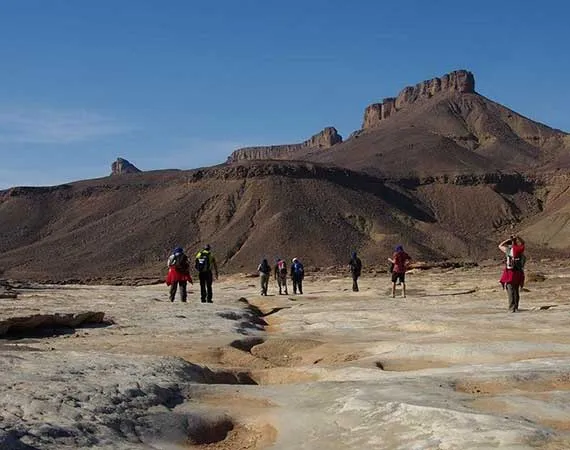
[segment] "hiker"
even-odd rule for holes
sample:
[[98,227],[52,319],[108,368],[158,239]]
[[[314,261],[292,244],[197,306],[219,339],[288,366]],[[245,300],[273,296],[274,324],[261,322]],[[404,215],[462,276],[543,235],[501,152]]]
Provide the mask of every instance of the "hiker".
[[277,258],[275,267],[274,268],[274,276],[279,288],[279,295],[282,295],[282,290],[284,290],[284,294],[288,296],[287,285],[287,266],[286,261],[280,258]]
[[358,284],[358,278],[360,277],[362,268],[362,263],[356,252],[353,252],[349,265],[353,281],[353,285],[352,289],[355,293],[359,291]]
[[304,276],[304,269],[303,265],[297,258],[293,258],[291,268],[291,275],[293,287],[294,294],[297,294],[297,290],[300,294],[303,294],[302,287],[302,283]]
[[195,267],[199,274],[199,278],[201,291],[201,303],[212,303],[213,294],[212,288],[213,278],[212,269],[214,269],[216,281],[218,278],[218,270],[216,260],[211,251],[211,247],[209,244],[196,254],[195,261]]
[[406,297],[406,293],[405,274],[411,258],[404,250],[402,245],[398,245],[395,247],[395,251],[392,257],[387,259],[393,265],[391,281],[392,279],[392,297],[395,298],[396,286],[397,282],[402,285],[402,297],[405,298]]
[[526,259],[524,254],[525,248],[525,241],[519,236],[513,234],[510,238],[505,240],[499,244],[499,249],[504,253],[506,258],[505,265],[500,281],[504,289],[506,288],[508,296],[508,310],[513,313],[519,311],[520,289],[523,288],[525,279],[524,270],[524,266]]
[[269,279],[271,273],[271,269],[268,263],[267,259],[263,259],[261,263],[260,263],[258,267],[259,277],[260,275],[261,295],[263,296],[267,296],[267,294]]
[[190,263],[188,258],[181,247],[176,247],[173,252],[169,257],[167,262],[168,272],[166,283],[170,288],[170,301],[174,302],[178,286],[180,286],[180,297],[182,302],[187,302],[187,282],[193,283],[190,273]]

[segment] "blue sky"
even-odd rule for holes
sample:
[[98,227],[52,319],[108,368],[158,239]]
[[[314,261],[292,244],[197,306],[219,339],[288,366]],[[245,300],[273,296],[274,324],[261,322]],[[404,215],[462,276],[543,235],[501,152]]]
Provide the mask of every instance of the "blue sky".
[[297,142],[332,124],[345,136],[359,127],[365,105],[394,94],[406,86],[463,67],[475,73],[478,92],[551,126],[570,131],[570,91],[568,83],[570,59],[568,55],[570,6],[564,1],[497,0],[472,2],[401,0],[397,2],[326,0],[162,0],[0,0],[0,188],[16,185],[46,185],[108,175],[113,159],[123,156],[142,169],[189,168],[220,163],[238,146]]

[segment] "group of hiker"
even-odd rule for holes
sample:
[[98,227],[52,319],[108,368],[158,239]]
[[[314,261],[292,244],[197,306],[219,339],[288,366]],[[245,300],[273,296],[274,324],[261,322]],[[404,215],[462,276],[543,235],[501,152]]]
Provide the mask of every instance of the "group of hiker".
[[[505,254],[505,265],[500,281],[508,295],[510,313],[519,311],[520,291],[524,287],[525,241],[518,235],[512,235],[499,244],[499,249]],[[260,280],[260,292],[261,296],[267,296],[269,283],[272,273],[279,290],[279,295],[288,295],[287,279],[289,274],[291,278],[293,289],[293,294],[303,294],[304,266],[298,258],[292,258],[289,268],[285,259],[277,257],[272,268],[265,257],[257,267]],[[181,247],[176,247],[168,259],[168,274],[165,282],[170,286],[170,301],[174,302],[178,287],[182,303],[187,301],[187,282],[193,283],[190,271],[190,260]],[[212,285],[214,277],[218,280],[218,269],[215,257],[212,253],[210,245],[206,245],[195,255],[194,266],[199,276],[201,299],[202,303],[213,303],[213,294]],[[402,287],[402,297],[406,298],[406,273],[410,266],[411,258],[404,250],[403,245],[397,245],[392,255],[388,259],[392,285],[391,292],[392,298],[396,296],[397,285]],[[358,280],[362,273],[362,261],[354,251],[348,265],[353,280],[352,289],[355,293],[359,291]]]
[[[194,284],[190,272],[190,260],[181,247],[176,247],[167,260],[168,272],[166,279],[166,284],[170,286],[169,301],[174,302],[177,290],[180,288],[180,297],[182,302],[187,302],[187,283]],[[201,303],[213,303],[213,290],[212,286],[214,277],[218,279],[218,269],[216,260],[211,250],[211,246],[208,244],[195,255],[194,267],[198,274],[200,284],[201,298]]]
[[[287,280],[288,270],[286,260],[278,257],[273,268],[271,268],[266,258],[264,258],[257,268],[259,273],[261,293],[262,296],[267,296],[269,280],[272,272],[279,289],[279,295],[288,295]],[[303,294],[304,267],[301,261],[296,257],[292,259],[289,271],[291,278],[293,289],[293,294]]]

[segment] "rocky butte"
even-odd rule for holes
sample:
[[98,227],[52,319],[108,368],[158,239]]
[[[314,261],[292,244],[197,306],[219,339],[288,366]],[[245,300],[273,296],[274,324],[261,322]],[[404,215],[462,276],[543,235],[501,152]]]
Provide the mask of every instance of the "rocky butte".
[[471,72],[464,70],[457,70],[439,77],[424,81],[413,86],[407,86],[395,97],[386,98],[380,103],[375,103],[368,106],[365,111],[362,128],[365,129],[373,128],[381,122],[399,111],[419,101],[431,98],[436,95],[443,93],[455,92],[456,93],[475,93],[475,79]]
[[112,176],[116,175],[120,175],[130,173],[138,173],[143,172],[127,160],[119,157],[117,160],[112,163],[111,168],[112,172],[111,173]]
[[245,160],[278,159],[287,159],[290,154],[303,149],[326,149],[343,142],[342,137],[334,127],[326,127],[320,132],[305,141],[301,143],[284,145],[264,146],[248,147],[239,149],[233,152],[228,158],[227,162],[230,163]]

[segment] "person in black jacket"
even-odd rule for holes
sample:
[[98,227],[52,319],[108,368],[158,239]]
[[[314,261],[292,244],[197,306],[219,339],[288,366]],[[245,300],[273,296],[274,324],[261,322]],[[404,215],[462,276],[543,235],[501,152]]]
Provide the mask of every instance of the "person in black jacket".
[[293,258],[291,268],[291,276],[293,284],[293,291],[295,295],[298,290],[299,294],[303,294],[302,286],[302,282],[304,277],[304,269],[303,265],[297,258]]
[[271,272],[271,268],[268,263],[267,259],[263,259],[261,263],[260,263],[258,267],[259,277],[260,275],[261,295],[263,296],[267,296],[268,285],[269,279]]
[[356,252],[353,252],[349,265],[353,281],[353,285],[352,289],[355,293],[359,291],[358,282],[358,278],[360,277],[362,269],[362,263]]

